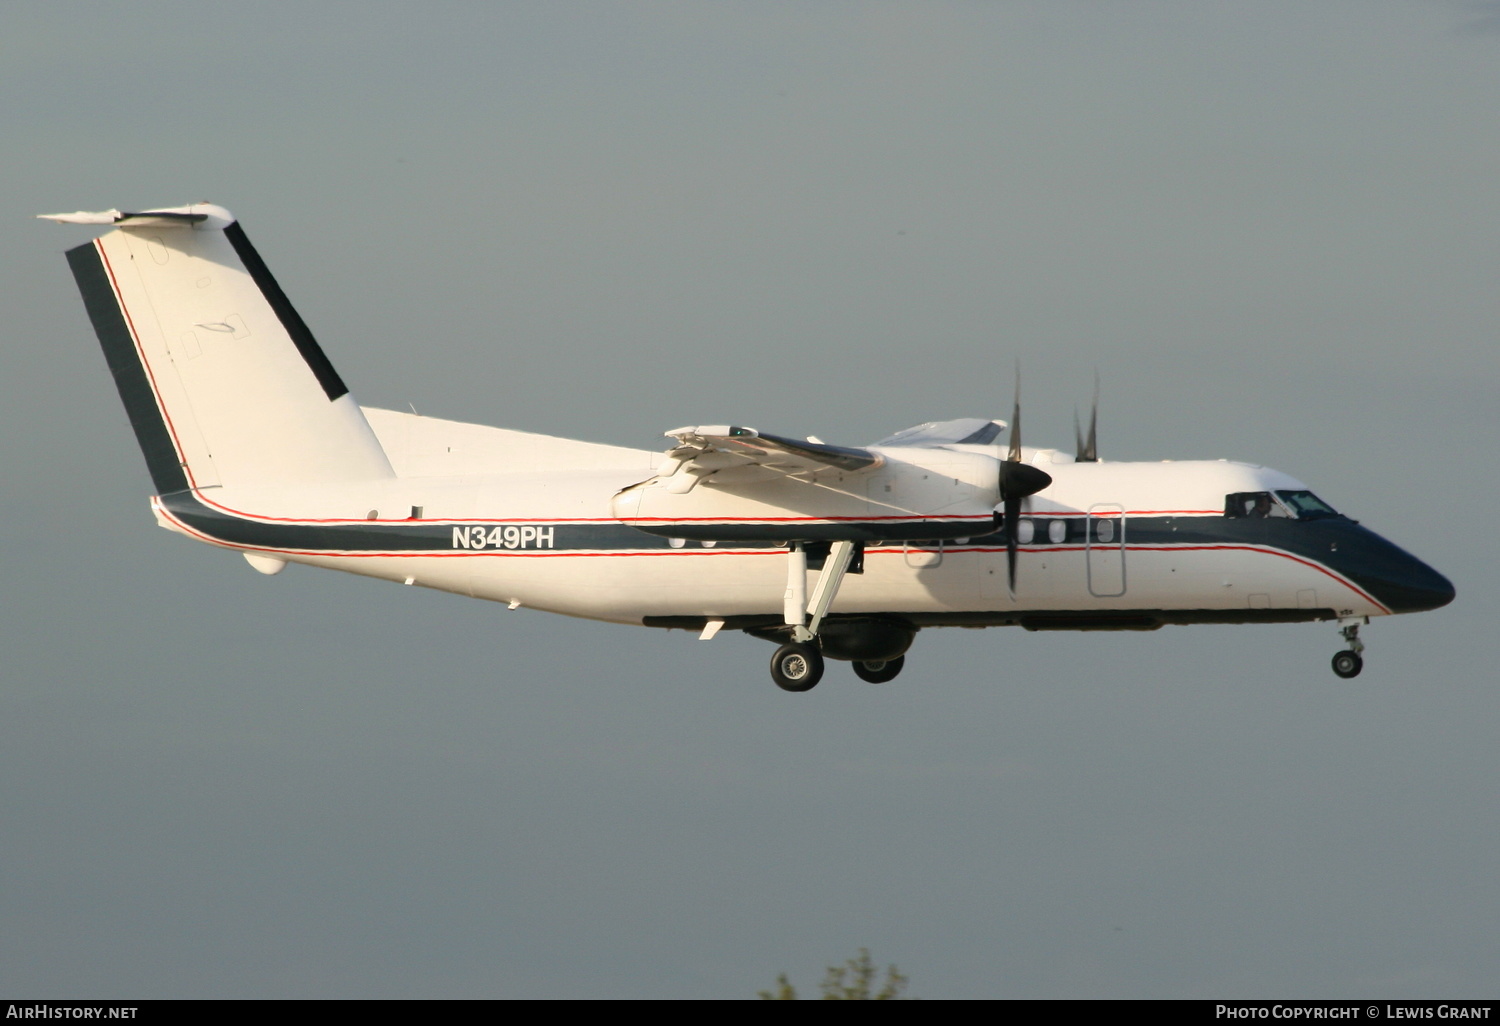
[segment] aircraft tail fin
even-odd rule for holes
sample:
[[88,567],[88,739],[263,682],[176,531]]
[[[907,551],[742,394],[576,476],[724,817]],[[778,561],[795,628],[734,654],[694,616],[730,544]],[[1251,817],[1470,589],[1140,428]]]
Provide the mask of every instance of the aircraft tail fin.
[[192,488],[369,479],[395,476],[385,453],[353,397],[233,216],[221,207],[200,205],[135,213],[114,212],[41,215],[65,223],[110,224],[116,229],[66,254],[159,494]]

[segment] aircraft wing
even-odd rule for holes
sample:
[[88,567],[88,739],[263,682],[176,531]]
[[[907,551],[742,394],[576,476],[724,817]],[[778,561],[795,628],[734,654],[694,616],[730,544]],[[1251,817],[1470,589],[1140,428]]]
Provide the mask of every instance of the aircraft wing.
[[819,442],[798,440],[765,433],[743,426],[719,425],[678,428],[665,433],[667,437],[676,439],[678,444],[667,453],[667,461],[660,469],[657,477],[667,482],[668,491],[681,493],[689,491],[701,480],[713,476],[716,484],[748,483],[782,476],[810,482],[820,473],[831,471],[856,472],[873,468],[883,464],[882,456],[864,449],[841,447]]

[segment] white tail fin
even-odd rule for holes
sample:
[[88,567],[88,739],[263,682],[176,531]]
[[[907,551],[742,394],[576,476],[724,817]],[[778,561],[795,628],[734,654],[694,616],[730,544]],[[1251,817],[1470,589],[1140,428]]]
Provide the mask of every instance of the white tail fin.
[[221,207],[202,205],[137,213],[103,212],[41,216],[72,223],[114,224],[117,229],[67,254],[159,494],[191,488],[385,478],[394,476],[389,461],[355,401],[233,217]]

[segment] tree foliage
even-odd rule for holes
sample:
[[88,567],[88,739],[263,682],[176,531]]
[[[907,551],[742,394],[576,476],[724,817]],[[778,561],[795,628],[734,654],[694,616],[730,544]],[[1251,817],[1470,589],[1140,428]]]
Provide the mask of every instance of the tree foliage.
[[[894,964],[887,966],[883,981],[879,976],[879,970],[872,960],[868,949],[860,948],[858,957],[840,965],[829,966],[820,987],[822,1000],[900,1000],[908,982]],[[797,1000],[797,991],[783,972],[778,976],[775,988],[758,992],[761,1000]]]

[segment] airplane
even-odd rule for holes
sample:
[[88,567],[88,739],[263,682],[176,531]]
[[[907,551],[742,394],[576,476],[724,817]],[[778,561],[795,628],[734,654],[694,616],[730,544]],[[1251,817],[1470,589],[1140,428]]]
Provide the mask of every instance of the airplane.
[[850,662],[855,676],[875,684],[895,679],[918,632],[925,628],[1017,625],[1028,630],[1153,630],[1167,624],[1334,622],[1347,644],[1331,660],[1337,676],[1352,679],[1364,666],[1359,629],[1373,617],[1436,609],[1456,595],[1445,576],[1320,500],[1304,483],[1270,468],[1224,460],[1110,462],[1097,456],[1097,393],[1086,439],[1075,421],[1076,453],[1021,445],[1019,375],[1011,420],[964,418],[916,425],[866,447],[845,447],[727,424],[675,427],[665,453],[360,407],[234,216],[221,206],[199,203],[173,208],[38,215],[52,221],[111,229],[66,254],[157,492],[150,504],[160,527],[240,553],[253,569],[271,576],[296,562],[540,610],[610,622],[696,631],[705,642],[727,627],[777,644],[770,675],[787,692],[807,692],[821,680],[826,659]]

